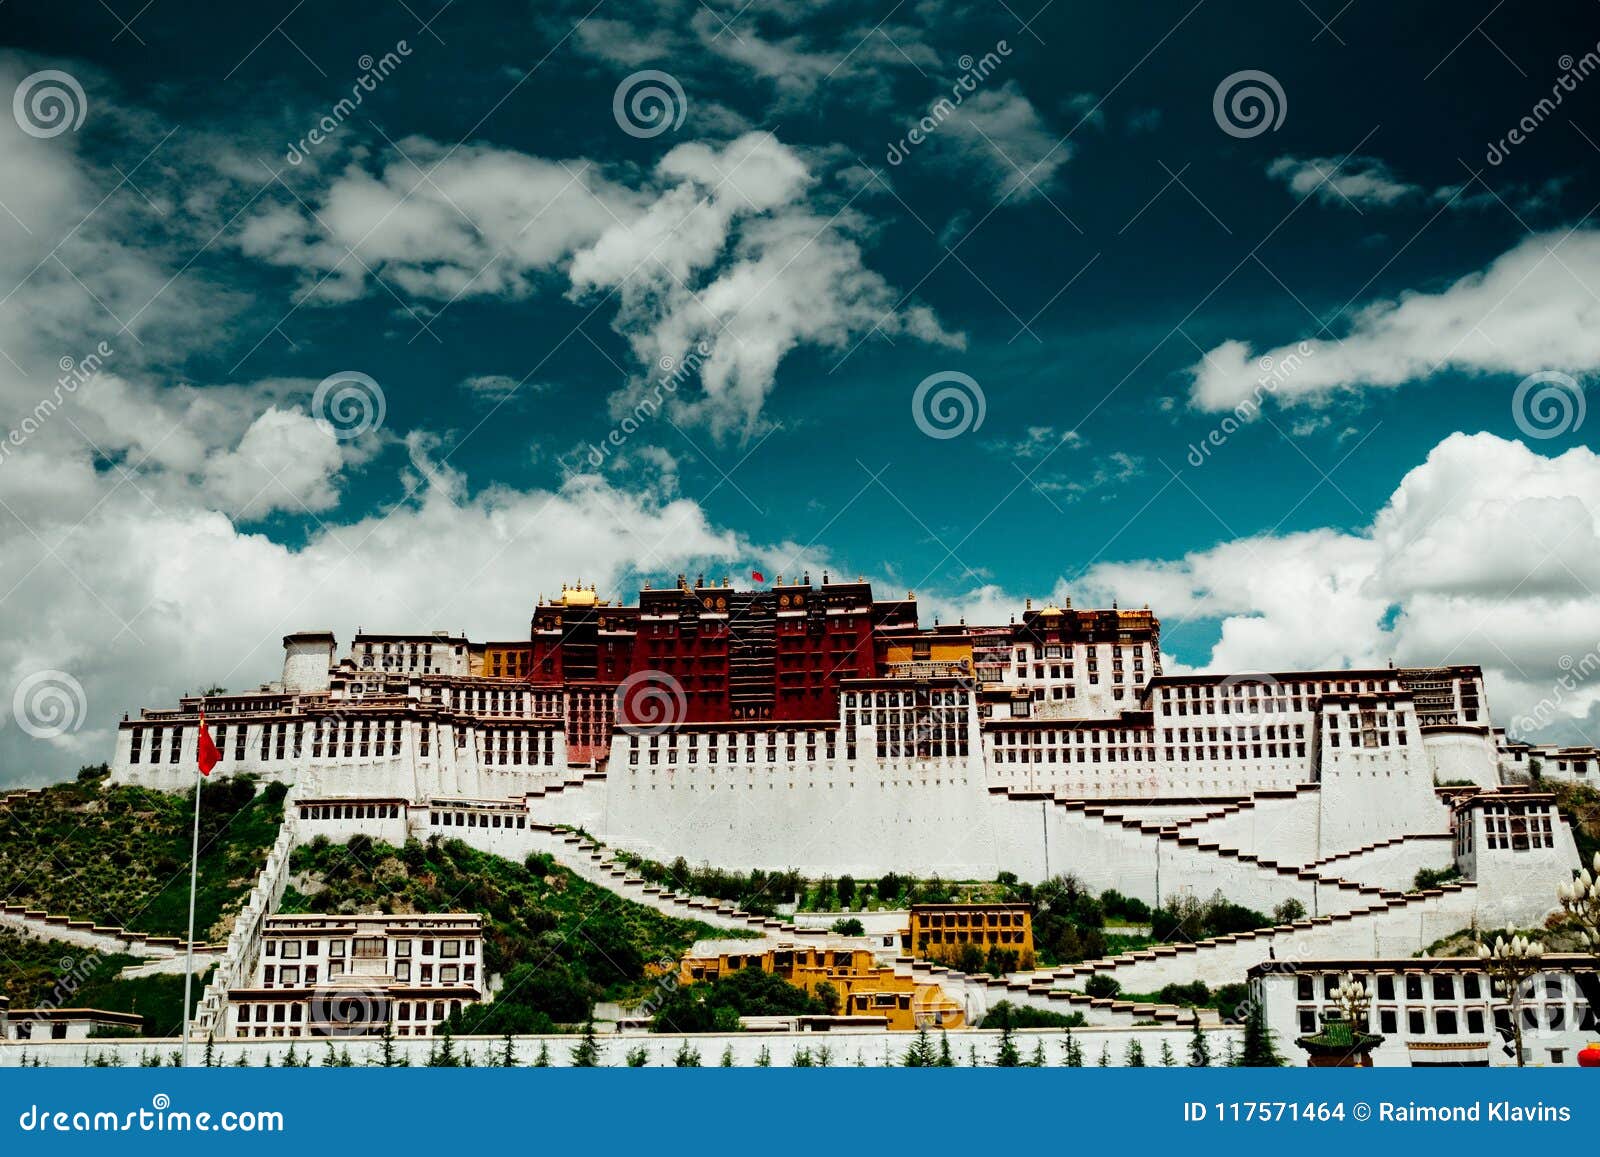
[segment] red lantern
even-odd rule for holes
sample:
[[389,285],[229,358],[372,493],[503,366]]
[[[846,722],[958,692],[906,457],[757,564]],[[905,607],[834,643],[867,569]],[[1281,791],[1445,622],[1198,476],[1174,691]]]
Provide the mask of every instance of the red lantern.
[[1593,1067],[1600,1068],[1600,1043],[1592,1043],[1578,1052],[1578,1064],[1582,1067]]

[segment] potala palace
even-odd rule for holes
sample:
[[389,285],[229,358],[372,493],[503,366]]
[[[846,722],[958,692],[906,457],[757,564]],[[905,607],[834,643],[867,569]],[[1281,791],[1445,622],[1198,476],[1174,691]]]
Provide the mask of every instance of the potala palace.
[[[1295,899],[1306,918],[1255,932],[1002,977],[970,977],[901,957],[897,964],[970,1012],[993,1000],[1088,1012],[1091,1024],[1148,1025],[1152,1006],[1083,997],[1085,978],[1109,974],[1128,992],[1151,992],[1172,981],[1237,982],[1269,960],[1293,961],[1309,975],[1318,960],[1397,963],[1461,929],[1539,925],[1579,864],[1573,840],[1550,795],[1528,782],[1525,748],[1495,729],[1477,666],[1166,676],[1153,612],[1030,605],[1008,625],[921,624],[915,597],[878,599],[867,582],[784,581],[752,591],[683,577],[626,605],[578,585],[537,603],[527,639],[478,643],[456,634],[357,634],[346,651],[328,631],[288,635],[281,682],[145,710],[120,724],[112,780],[176,792],[192,786],[201,708],[223,758],[216,775],[254,774],[291,785],[285,832],[207,996],[208,1013],[224,1026],[227,993],[255,975],[286,858],[296,842],[366,833],[395,843],[439,834],[512,857],[548,849],[632,898],[724,926],[816,942],[824,934],[646,886],[613,858],[620,851],[719,867],[870,877],[892,871],[966,879],[1075,877],[1152,903],[1217,894],[1263,912]],[[1271,995],[1286,1018],[1323,1008],[1320,984],[1306,1000]],[[1417,872],[1454,868],[1458,881],[1416,891]],[[1158,1023],[1184,1023],[1177,1010],[1162,1009]]]

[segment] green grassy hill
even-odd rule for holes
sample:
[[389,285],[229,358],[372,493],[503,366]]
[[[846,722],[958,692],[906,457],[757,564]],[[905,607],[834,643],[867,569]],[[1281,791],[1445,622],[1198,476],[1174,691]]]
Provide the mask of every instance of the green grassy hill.
[[[186,930],[194,794],[179,795],[105,784],[94,769],[85,769],[78,782],[50,787],[37,795],[12,797],[0,810],[0,901],[155,934],[183,936]],[[225,940],[230,919],[255,881],[282,821],[283,784],[273,783],[258,791],[249,780],[231,779],[206,783],[202,802],[201,847],[196,913],[196,939]]]
[[495,1003],[468,1016],[464,1032],[540,1031],[587,1021],[596,1000],[628,1000],[651,991],[651,964],[674,963],[696,939],[734,935],[699,922],[671,918],[582,879],[540,853],[521,863],[479,851],[458,840],[408,841],[402,849],[359,836],[343,845],[320,839],[296,850],[292,863],[296,883],[284,894],[282,912],[337,913],[479,912],[485,916],[485,968],[506,978]]
[[[183,979],[182,975],[164,975],[120,980],[117,975],[124,966],[141,963],[138,958],[124,955],[100,955],[65,942],[37,940],[0,929],[0,992],[10,998],[13,1009],[40,1007],[89,1008],[142,1014],[145,1036],[172,1036],[181,1034]],[[197,971],[191,997],[192,1004],[199,1004],[209,967]]]

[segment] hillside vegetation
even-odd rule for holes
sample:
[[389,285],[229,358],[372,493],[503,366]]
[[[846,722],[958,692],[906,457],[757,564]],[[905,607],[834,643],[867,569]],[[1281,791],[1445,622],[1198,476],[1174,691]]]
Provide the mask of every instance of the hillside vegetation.
[[645,995],[654,987],[652,977],[670,969],[696,939],[735,935],[698,922],[672,918],[583,880],[540,852],[520,863],[474,849],[459,840],[408,841],[400,848],[359,836],[342,845],[320,838],[294,852],[292,881],[280,911],[311,913],[479,912],[485,917],[485,969],[505,979],[493,1004],[469,1011],[457,1027],[466,1032],[536,1032],[590,1020],[596,1000],[631,1000]]
[[[92,768],[80,773],[79,782],[52,786],[35,795],[12,795],[0,809],[0,901],[155,934],[183,936],[186,932],[194,794],[174,794],[103,783],[103,769]],[[273,783],[260,790],[247,778],[207,781],[202,801],[201,843],[196,910],[196,939],[225,940],[235,912],[254,883],[282,821],[283,783]]]
[[[87,1008],[142,1014],[145,1036],[181,1036],[183,976],[161,975],[122,980],[117,975],[123,967],[142,962],[128,955],[102,955],[65,942],[37,940],[0,929],[0,992],[10,998],[12,1009],[44,1007]],[[196,1005],[202,994],[209,965],[197,969],[191,999]]]

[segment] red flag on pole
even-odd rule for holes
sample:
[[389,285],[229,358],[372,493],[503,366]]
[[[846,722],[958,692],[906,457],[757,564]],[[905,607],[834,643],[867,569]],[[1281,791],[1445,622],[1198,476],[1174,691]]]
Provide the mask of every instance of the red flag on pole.
[[203,709],[200,714],[199,734],[197,745],[197,759],[199,769],[202,775],[208,775],[220,760],[221,755],[212,738],[206,725]]
[[759,571],[752,571],[751,576],[754,581],[758,583],[765,583],[765,576]]

